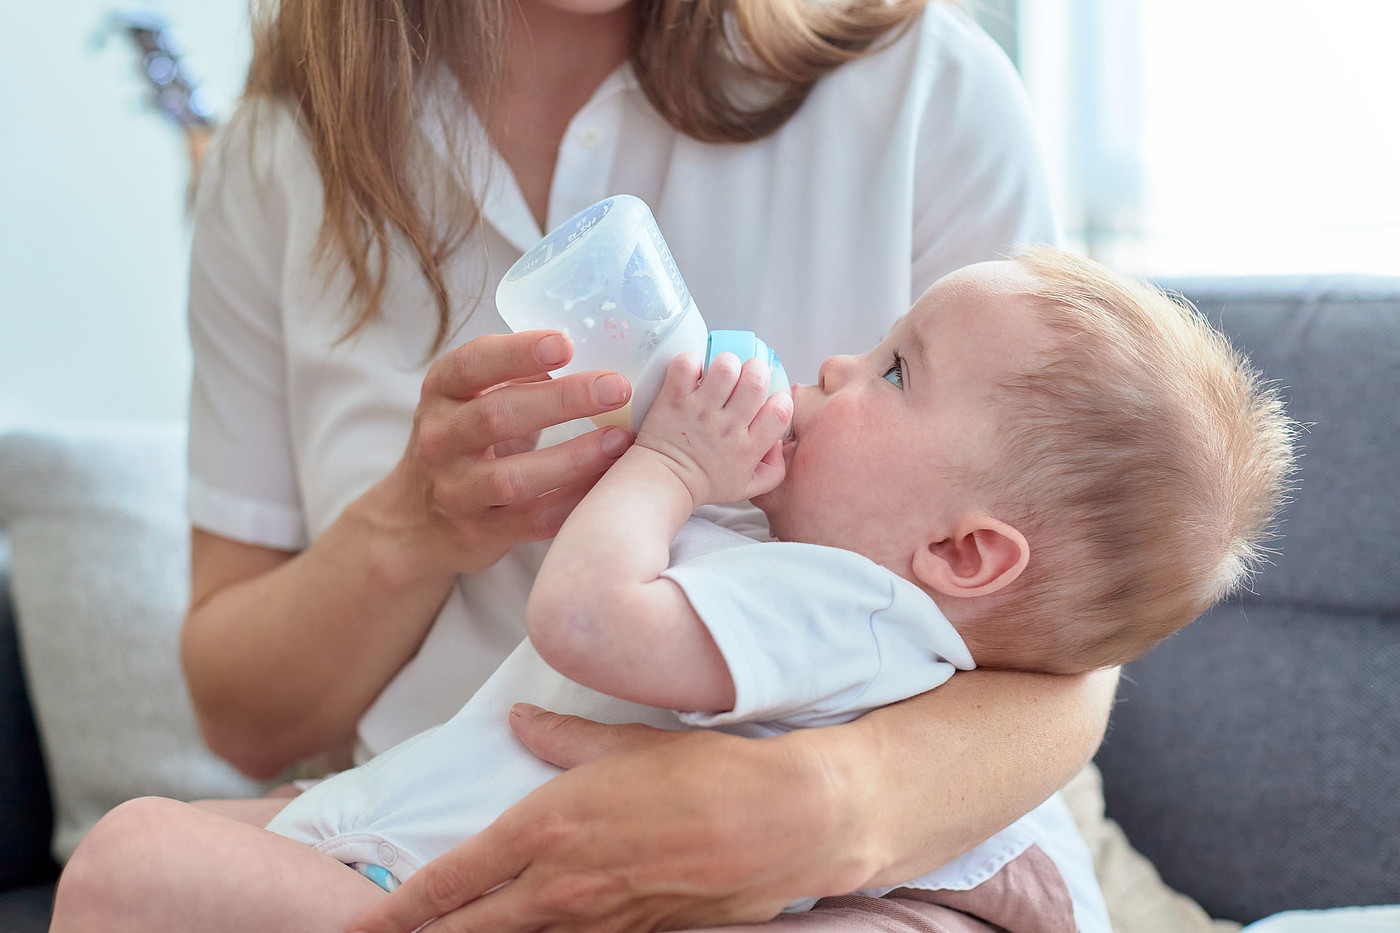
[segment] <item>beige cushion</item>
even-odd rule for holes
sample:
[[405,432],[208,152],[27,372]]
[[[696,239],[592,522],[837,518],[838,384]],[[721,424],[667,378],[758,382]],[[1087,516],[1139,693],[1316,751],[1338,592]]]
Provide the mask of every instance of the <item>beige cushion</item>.
[[256,796],[264,786],[246,779],[207,750],[198,733],[178,663],[177,641],[188,592],[188,530],[183,502],[185,467],[183,429],[173,425],[124,425],[118,428],[10,434],[0,437],[0,525],[10,536],[16,626],[55,808],[54,856],[62,862],[97,819],[125,798],[152,794],[179,798]]

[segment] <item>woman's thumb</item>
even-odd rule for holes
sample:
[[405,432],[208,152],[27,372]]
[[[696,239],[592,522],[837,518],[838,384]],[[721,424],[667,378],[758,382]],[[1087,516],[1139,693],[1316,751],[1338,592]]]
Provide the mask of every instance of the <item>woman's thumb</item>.
[[562,768],[568,769],[610,754],[651,747],[669,741],[676,733],[639,724],[609,725],[574,716],[551,712],[529,703],[515,703],[510,710],[509,723],[515,735],[536,757]]

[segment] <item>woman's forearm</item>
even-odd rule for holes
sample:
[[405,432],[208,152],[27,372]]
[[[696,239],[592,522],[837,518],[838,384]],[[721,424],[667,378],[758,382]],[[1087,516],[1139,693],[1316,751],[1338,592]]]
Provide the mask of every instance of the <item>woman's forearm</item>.
[[452,584],[454,574],[409,559],[409,548],[398,546],[396,530],[383,524],[372,493],[356,503],[304,552],[270,559],[258,555],[277,554],[196,532],[192,557],[194,592],[182,639],[182,659],[200,727],[211,747],[245,773],[266,779],[296,761],[331,749],[352,735],[357,721],[387,683],[418,648]]
[[796,730],[771,739],[747,739],[708,730],[677,732],[632,725],[606,725],[530,708],[513,709],[510,726],[526,747],[542,759],[571,770],[528,795],[482,833],[428,865],[350,928],[378,933],[405,933],[444,913],[462,928],[518,933],[543,928],[612,929],[623,915],[638,929],[686,929],[768,920],[793,899],[905,882],[953,859],[1028,812],[1065,783],[1092,754],[1103,730],[1116,682],[1116,672],[1071,678],[975,671],[957,675],[929,694],[873,712],[846,726]]
[[1060,789],[1092,756],[1103,736],[1119,675],[1115,669],[1077,677],[978,670],[960,674],[930,693],[875,711],[845,726],[800,733],[799,740],[812,743],[812,752],[858,804],[851,812],[860,825],[851,827],[878,868],[866,886],[895,884],[936,868],[995,834]]

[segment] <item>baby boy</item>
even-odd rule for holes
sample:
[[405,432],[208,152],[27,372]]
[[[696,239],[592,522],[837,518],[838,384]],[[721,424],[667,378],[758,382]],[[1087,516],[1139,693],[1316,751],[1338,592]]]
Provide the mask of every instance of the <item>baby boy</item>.
[[[1199,315],[1148,286],[1059,251],[1037,248],[1013,260],[972,265],[936,282],[874,350],[826,360],[815,383],[769,397],[766,368],[722,354],[701,377],[698,359],[678,357],[636,440],[569,517],[546,556],[527,608],[528,639],[452,720],[305,792],[267,827],[314,845],[390,888],[491,822],[499,813],[559,771],[531,757],[509,734],[505,713],[516,700],[603,720],[714,727],[754,736],[848,721],[872,709],[922,692],[973,666],[1062,673],[1122,665],[1179,629],[1240,584],[1255,563],[1292,469],[1294,431],[1277,395]],[[701,507],[747,499],[763,510],[772,536],[758,539],[692,515]],[[955,864],[900,887],[946,887]]]

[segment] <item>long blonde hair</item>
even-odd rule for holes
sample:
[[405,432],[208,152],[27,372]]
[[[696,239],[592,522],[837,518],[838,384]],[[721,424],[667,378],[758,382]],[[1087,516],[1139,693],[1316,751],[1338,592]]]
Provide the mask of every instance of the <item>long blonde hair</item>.
[[[435,349],[446,339],[451,314],[443,263],[479,220],[479,208],[464,190],[452,225],[437,223],[415,193],[411,168],[421,151],[416,122],[422,78],[432,69],[447,67],[469,100],[488,100],[503,70],[507,0],[254,0],[254,44],[246,94],[281,99],[296,108],[320,170],[325,199],[320,256],[345,263],[351,276],[350,299],[359,308],[351,333],[378,316],[394,232],[407,241],[434,296],[439,317]],[[639,5],[632,61],[643,90],[659,114],[679,131],[706,142],[739,142],[761,138],[775,131],[798,109],[820,76],[870,51],[879,39],[911,21],[928,0],[633,0]]]

